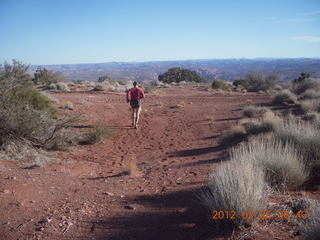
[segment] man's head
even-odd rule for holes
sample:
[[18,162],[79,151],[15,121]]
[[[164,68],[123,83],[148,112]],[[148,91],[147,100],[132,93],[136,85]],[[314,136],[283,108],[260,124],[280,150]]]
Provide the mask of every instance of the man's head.
[[135,87],[137,86],[137,82],[135,80],[133,83],[134,88]]

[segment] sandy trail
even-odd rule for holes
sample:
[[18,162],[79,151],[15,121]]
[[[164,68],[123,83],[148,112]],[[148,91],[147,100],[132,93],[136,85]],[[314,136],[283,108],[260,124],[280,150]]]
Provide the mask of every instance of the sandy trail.
[[[111,138],[95,145],[76,146],[65,152],[53,153],[60,163],[51,163],[36,169],[20,169],[27,163],[4,161],[0,162],[1,189],[7,189],[11,193],[0,193],[1,204],[0,231],[5,239],[159,239],[211,239],[215,237],[208,227],[205,210],[201,208],[194,195],[206,184],[208,172],[220,164],[220,157],[224,150],[218,143],[218,136],[241,118],[243,104],[250,99],[254,102],[267,102],[269,97],[258,94],[241,94],[226,96],[198,90],[193,86],[183,88],[177,87],[161,90],[155,95],[148,95],[144,102],[139,130],[132,129],[129,108],[123,94],[109,93],[60,93],[53,96],[63,102],[71,102],[75,107],[74,113],[82,113],[85,120],[82,126],[77,126],[76,131],[81,127],[91,126],[98,121],[108,124],[113,133]],[[137,163],[138,175],[128,175],[124,173],[125,168],[133,162]],[[50,221],[40,221],[47,218]]]

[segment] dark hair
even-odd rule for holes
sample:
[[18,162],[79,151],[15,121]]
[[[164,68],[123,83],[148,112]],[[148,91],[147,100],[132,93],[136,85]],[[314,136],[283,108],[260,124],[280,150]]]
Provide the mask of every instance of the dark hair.
[[136,80],[135,82],[134,80],[133,85],[136,86],[137,84]]

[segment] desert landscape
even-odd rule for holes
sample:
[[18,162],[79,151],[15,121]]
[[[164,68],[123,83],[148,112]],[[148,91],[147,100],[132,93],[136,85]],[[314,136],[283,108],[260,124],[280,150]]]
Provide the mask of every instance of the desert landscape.
[[[229,238],[240,239],[301,238],[299,232],[286,220],[261,220],[248,227],[241,227],[231,231],[218,231],[212,227],[213,221],[211,211],[204,207],[199,198],[207,185],[208,174],[223,165],[230,146],[219,142],[221,135],[243,119],[243,109],[249,104],[270,106],[271,96],[265,93],[243,93],[218,90],[206,90],[207,84],[190,83],[166,88],[160,88],[151,94],[147,94],[142,106],[141,123],[138,129],[133,129],[131,125],[131,112],[124,93],[87,91],[49,92],[49,98],[54,99],[57,107],[66,103],[73,106],[72,114],[80,114],[83,119],[81,124],[72,126],[72,131],[84,131],[91,128],[97,122],[105,123],[112,133],[111,137],[93,145],[77,145],[63,151],[54,151],[28,159],[1,161],[1,225],[2,239],[196,239],[220,239]],[[303,191],[275,193],[270,196],[265,209],[286,207],[292,199],[304,197],[319,199],[320,191],[305,185]]]
[[243,240],[320,240],[320,0],[217,1],[199,0],[141,1],[78,1],[0,0],[0,240]]

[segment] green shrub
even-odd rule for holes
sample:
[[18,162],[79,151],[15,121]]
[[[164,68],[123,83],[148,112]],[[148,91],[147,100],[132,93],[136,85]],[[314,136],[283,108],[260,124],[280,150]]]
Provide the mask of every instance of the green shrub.
[[295,104],[297,102],[297,98],[290,90],[286,89],[284,90],[283,90],[274,95],[273,99],[272,100],[272,104]]
[[50,116],[56,118],[58,114],[58,110],[53,106],[51,101],[45,96],[41,94],[38,90],[31,88],[19,88],[12,92],[9,100],[17,104],[29,105],[31,107],[36,110],[43,111],[47,112]]
[[178,68],[180,67],[176,67],[172,68],[169,68],[167,72],[158,76],[158,80],[165,83],[179,82],[183,81],[190,82],[201,82],[203,81],[201,77],[194,71],[188,69]]
[[241,87],[245,89],[247,89],[249,87],[249,83],[244,79],[243,78],[239,78],[239,79],[234,80],[233,85],[236,87]]
[[41,84],[47,86],[54,83],[62,82],[65,80],[61,73],[57,72],[54,72],[45,68],[43,68],[39,67],[34,74],[34,78],[31,80],[36,84]]
[[215,89],[220,89],[228,91],[232,89],[231,88],[230,84],[225,81],[217,79],[213,81],[211,85],[212,88]]

